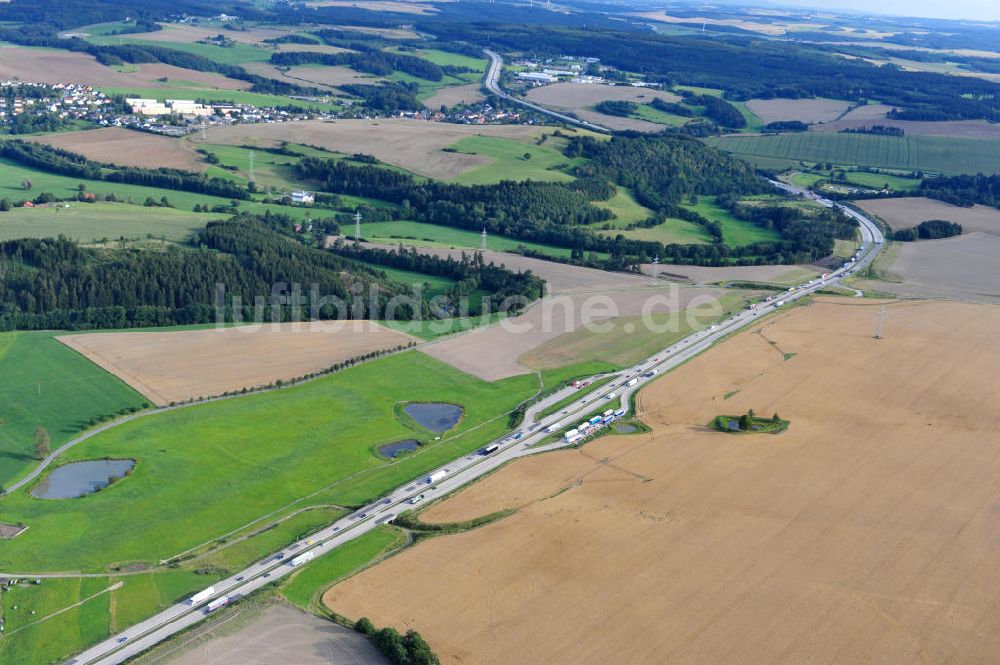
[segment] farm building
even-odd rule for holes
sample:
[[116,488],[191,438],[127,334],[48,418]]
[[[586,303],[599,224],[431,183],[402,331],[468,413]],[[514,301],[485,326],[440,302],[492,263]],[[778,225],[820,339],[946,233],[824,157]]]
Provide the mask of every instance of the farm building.
[[315,200],[315,195],[310,192],[299,190],[294,190],[289,196],[290,202],[297,204],[313,204]]
[[556,77],[546,73],[530,72],[517,73],[517,79],[533,83],[552,83],[556,81]]

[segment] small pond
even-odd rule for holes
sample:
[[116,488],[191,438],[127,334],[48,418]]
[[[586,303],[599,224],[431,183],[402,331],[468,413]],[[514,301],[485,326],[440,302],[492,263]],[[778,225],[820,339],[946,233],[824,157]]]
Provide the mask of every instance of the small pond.
[[49,474],[35,487],[30,491],[33,497],[46,499],[56,499],[73,498],[92,493],[109,485],[112,478],[116,479],[124,477],[135,465],[135,460],[123,459],[125,460],[96,460],[70,463],[57,468]]
[[419,447],[419,442],[414,439],[407,439],[383,445],[378,448],[379,454],[385,457],[393,458],[397,457],[400,453],[416,451]]
[[633,433],[637,431],[637,427],[630,425],[623,424],[621,425],[616,425],[615,428],[616,433],[622,434]]
[[463,411],[461,407],[457,405],[444,403],[411,403],[404,406],[404,412],[422,426],[436,433],[442,433],[457,425],[461,419]]

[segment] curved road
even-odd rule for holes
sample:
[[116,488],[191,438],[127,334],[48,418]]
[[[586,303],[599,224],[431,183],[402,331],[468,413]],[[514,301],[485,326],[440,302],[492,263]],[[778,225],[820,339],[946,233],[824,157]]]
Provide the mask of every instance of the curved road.
[[574,445],[562,439],[544,443],[554,435],[543,430],[551,428],[560,433],[596,410],[616,406],[628,410],[632,395],[659,375],[680,365],[735,332],[751,325],[761,317],[824,288],[839,284],[840,280],[869,265],[881,249],[884,239],[879,227],[864,215],[802,189],[771,181],[774,186],[790,194],[808,197],[827,207],[840,209],[860,223],[862,242],[858,257],[823,277],[790,289],[770,301],[745,310],[716,325],[693,334],[645,360],[617,374],[615,379],[558,413],[547,416],[530,426],[537,414],[574,393],[576,389],[566,388],[533,405],[527,410],[521,431],[495,441],[499,449],[488,455],[477,452],[456,459],[432,473],[443,472],[443,476],[434,483],[427,482],[427,477],[407,483],[384,497],[312,535],[308,541],[294,544],[213,585],[214,592],[198,603],[183,602],[172,606],[92,647],[70,661],[69,665],[116,665],[206,618],[208,601],[226,596],[233,601],[293,572],[292,559],[308,551],[321,556],[393,519],[415,505],[413,499],[428,501],[440,498],[517,458]]
[[493,94],[503,99],[544,114],[563,122],[601,133],[613,133],[610,129],[557,112],[541,106],[510,95],[502,90],[499,85],[499,77],[502,69],[503,61],[500,55],[488,49],[484,49],[484,53],[490,58],[490,65],[483,79],[483,85]]

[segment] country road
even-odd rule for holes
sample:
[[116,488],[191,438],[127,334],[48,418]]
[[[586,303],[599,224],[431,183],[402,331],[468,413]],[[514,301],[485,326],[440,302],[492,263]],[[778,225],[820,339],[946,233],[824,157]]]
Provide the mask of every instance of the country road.
[[601,133],[613,133],[608,128],[560,113],[547,108],[510,95],[502,90],[499,84],[499,79],[503,64],[503,60],[500,55],[488,49],[484,49],[484,53],[490,58],[490,64],[483,79],[483,85],[493,94],[503,99],[546,115],[563,122]]
[[[628,410],[633,394],[639,389],[736,332],[753,324],[761,318],[821,289],[838,285],[841,279],[869,265],[882,248],[884,238],[878,225],[860,213],[801,189],[772,181],[773,185],[791,194],[808,197],[827,207],[841,209],[859,222],[862,239],[859,257],[825,276],[782,293],[770,301],[740,312],[720,323],[695,333],[641,362],[616,374],[611,382],[577,400],[560,412],[535,420],[535,416],[574,393],[576,389],[566,388],[534,404],[527,410],[521,430],[493,442],[499,448],[490,454],[476,452],[460,457],[419,479],[406,483],[387,495],[316,533],[305,544],[296,543],[213,585],[212,591],[197,603],[184,602],[174,605],[88,649],[70,661],[69,665],[111,665],[123,662],[207,617],[206,603],[225,597],[231,602],[296,571],[289,561],[308,551],[321,556],[393,519],[417,503],[441,498],[509,462],[522,457],[574,445],[562,439],[550,440],[595,411],[615,407]],[[556,434],[544,432],[551,427]]]

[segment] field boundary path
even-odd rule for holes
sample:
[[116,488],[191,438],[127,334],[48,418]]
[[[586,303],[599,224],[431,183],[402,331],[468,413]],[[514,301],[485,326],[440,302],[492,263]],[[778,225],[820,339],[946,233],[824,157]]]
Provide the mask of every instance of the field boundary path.
[[418,479],[406,483],[383,497],[313,534],[311,547],[295,549],[293,557],[283,549],[213,585],[197,603],[181,602],[95,645],[69,661],[68,665],[118,665],[211,615],[210,601],[235,602],[251,593],[296,571],[298,567],[292,563],[305,553],[318,557],[394,519],[418,502],[442,498],[515,459],[579,444],[561,439],[549,442],[556,432],[576,421],[617,403],[620,409],[628,409],[633,395],[645,385],[737,332],[758,322],[761,318],[824,288],[839,285],[841,279],[869,265],[882,249],[884,238],[878,225],[860,213],[828,200],[808,191],[771,181],[773,185],[790,194],[811,198],[826,207],[840,210],[857,220],[861,228],[862,242],[858,257],[822,277],[778,295],[770,302],[751,307],[710,328],[695,333],[618,374],[624,381],[613,381],[569,407],[569,411],[547,416],[528,426],[538,411],[572,393],[573,388],[564,389],[532,405],[524,415],[524,426],[516,433],[497,440],[477,452],[464,455]]

